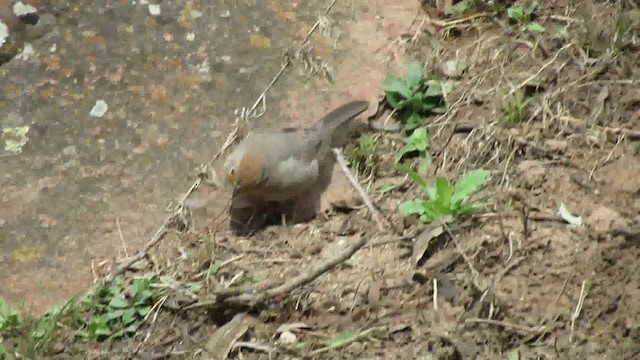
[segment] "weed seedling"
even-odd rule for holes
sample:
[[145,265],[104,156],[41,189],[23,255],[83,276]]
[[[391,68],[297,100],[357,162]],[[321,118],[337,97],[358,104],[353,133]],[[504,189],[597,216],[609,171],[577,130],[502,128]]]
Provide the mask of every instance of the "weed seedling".
[[12,307],[1,298],[0,299],[0,333],[7,331],[16,327],[20,324],[21,319],[19,313]]
[[411,178],[423,188],[426,196],[424,199],[415,199],[406,201],[400,204],[398,208],[401,214],[406,216],[413,215],[418,215],[423,223],[430,223],[438,219],[448,222],[452,221],[457,217],[473,214],[477,212],[481,204],[474,202],[469,202],[470,197],[485,184],[489,177],[489,171],[482,169],[473,170],[468,172],[453,185],[447,178],[441,177],[437,177],[434,186],[427,185],[423,178],[416,172],[407,166],[403,168]]
[[451,85],[447,83],[441,83],[440,81],[424,79],[423,74],[422,65],[415,63],[409,65],[406,76],[402,79],[390,73],[383,82],[382,86],[387,103],[400,114],[405,124],[406,130],[413,130],[421,125],[422,116],[428,113],[442,113],[446,111],[444,103],[443,88],[446,93],[451,91]]
[[97,289],[94,293],[80,297],[80,303],[85,307],[86,313],[91,314],[87,320],[84,327],[78,334],[83,337],[98,340],[113,336],[117,338],[135,333],[144,318],[149,312],[156,296],[151,286],[158,281],[152,273],[140,278],[134,279],[128,288],[121,278],[116,278],[110,286]]
[[396,165],[400,164],[401,160],[407,155],[414,154],[419,157],[419,163],[418,172],[423,175],[430,164],[430,157],[428,151],[429,145],[429,141],[427,129],[423,127],[412,130],[411,135],[403,139],[404,143],[405,143],[396,156]]
[[375,175],[377,165],[380,159],[380,157],[377,140],[366,134],[362,134],[358,139],[356,145],[351,145],[346,149],[347,158],[352,168],[353,168],[360,174],[364,176],[371,176]]
[[528,7],[518,6],[514,6],[510,7],[507,11],[508,16],[521,26],[522,31],[533,33],[537,33],[544,32],[544,27],[537,22],[533,20],[533,14],[538,5],[537,1],[533,1]]
[[505,115],[507,124],[511,126],[517,125],[525,121],[527,117],[528,111],[528,106],[531,98],[525,98],[523,91],[519,91],[514,94],[507,96],[503,99],[502,109]]
[[463,15],[469,12],[473,9],[475,4],[472,0],[463,0],[453,5],[448,12],[448,14],[455,15]]

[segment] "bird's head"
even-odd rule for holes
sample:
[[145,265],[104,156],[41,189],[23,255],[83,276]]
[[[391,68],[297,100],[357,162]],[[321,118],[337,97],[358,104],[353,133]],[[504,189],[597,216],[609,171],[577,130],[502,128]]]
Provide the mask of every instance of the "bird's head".
[[237,188],[250,188],[259,184],[264,180],[265,167],[264,164],[263,157],[256,153],[241,151],[243,152],[232,153],[227,159],[224,165],[224,177],[226,182]]

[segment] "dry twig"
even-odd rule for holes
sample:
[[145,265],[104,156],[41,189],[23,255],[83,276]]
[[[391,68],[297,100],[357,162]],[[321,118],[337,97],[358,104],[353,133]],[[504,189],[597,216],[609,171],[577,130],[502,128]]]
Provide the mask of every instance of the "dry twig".
[[360,197],[369,210],[372,214],[375,220],[380,227],[385,226],[381,223],[381,219],[384,217],[375,206],[370,199],[364,190],[360,185],[351,172],[345,160],[341,150],[337,148],[332,149],[335,156],[336,160],[342,171],[345,176],[357,192]]
[[273,297],[277,295],[283,295],[287,294],[296,288],[303,286],[313,281],[339,264],[347,260],[368,242],[362,236],[353,244],[334,256],[310,268],[308,271],[304,272],[281,285],[257,294],[247,293],[233,297],[228,299],[229,302],[250,303],[254,304]]
[[268,280],[252,285],[215,291],[214,294],[216,298],[212,300],[195,303],[184,308],[186,310],[219,304],[224,302],[245,305],[256,305],[277,295],[285,295],[297,288],[310,283],[339,264],[347,260],[367,243],[365,238],[361,237],[354,243],[332,257],[325,260],[313,266],[307,271],[283,283],[272,280]]

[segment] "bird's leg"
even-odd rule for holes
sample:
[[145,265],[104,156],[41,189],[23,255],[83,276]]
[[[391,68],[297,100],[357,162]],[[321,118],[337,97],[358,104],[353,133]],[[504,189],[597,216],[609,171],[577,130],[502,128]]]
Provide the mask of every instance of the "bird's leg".
[[309,220],[309,211],[308,205],[309,205],[306,201],[307,199],[303,196],[296,199],[295,200],[292,205],[292,214],[291,218],[293,223],[299,223]]
[[297,199],[291,199],[293,200],[288,200],[284,202],[280,203],[281,221],[283,226],[286,226],[288,221],[295,223],[295,218]]

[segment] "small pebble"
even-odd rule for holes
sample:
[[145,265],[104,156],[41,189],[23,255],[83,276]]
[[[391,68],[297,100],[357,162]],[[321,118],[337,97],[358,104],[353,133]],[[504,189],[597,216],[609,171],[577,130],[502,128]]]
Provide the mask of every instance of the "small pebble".
[[89,115],[93,117],[102,117],[107,112],[108,108],[108,104],[103,100],[97,100],[90,112]]
[[161,10],[160,5],[156,4],[149,4],[148,7],[150,15],[154,16],[158,16],[161,14]]

